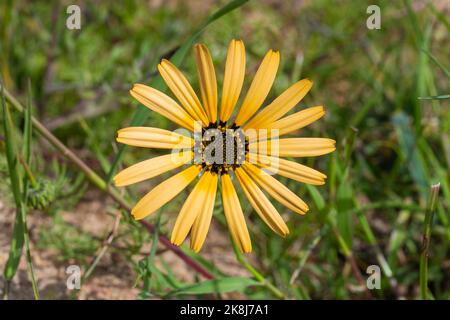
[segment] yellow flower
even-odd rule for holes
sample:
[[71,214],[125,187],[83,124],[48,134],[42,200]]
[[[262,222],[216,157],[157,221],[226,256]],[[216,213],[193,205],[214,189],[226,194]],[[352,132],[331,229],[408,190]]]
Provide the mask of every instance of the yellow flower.
[[271,50],[266,54],[236,115],[231,119],[241,92],[245,73],[245,49],[242,40],[232,40],[228,49],[221,97],[219,102],[216,77],[212,59],[206,46],[199,44],[194,46],[198,70],[201,96],[200,100],[184,75],[170,61],[164,60],[158,65],[159,72],[180,104],[162,92],[142,84],[136,84],[130,92],[133,97],[150,109],[160,114],[193,133],[189,136],[157,128],[141,127],[129,127],[118,131],[117,142],[139,147],[169,149],[171,153],[138,163],[117,174],[114,179],[116,186],[125,186],[151,178],[189,163],[189,167],[156,186],[138,202],[131,212],[135,219],[142,219],[153,213],[172,199],[198,177],[197,182],[181,209],[172,232],[171,241],[179,246],[190,232],[191,248],[198,252],[204,243],[211,221],[218,185],[220,185],[224,213],[233,240],[242,252],[250,252],[252,247],[243,212],[232,179],[238,181],[251,205],[264,222],[275,232],[283,237],[289,234],[288,228],[280,215],[261,189],[292,211],[302,214],[309,210],[307,204],[272,175],[277,174],[300,182],[317,185],[324,185],[326,176],[320,172],[300,164],[279,157],[295,157],[318,156],[335,151],[335,140],[323,138],[278,138],[306,126],[322,117],[325,113],[322,106],[313,107],[285,116],[308,93],[313,83],[307,79],[300,80],[285,91],[271,103],[258,112],[266,98],[274,81],[280,60],[279,52]]

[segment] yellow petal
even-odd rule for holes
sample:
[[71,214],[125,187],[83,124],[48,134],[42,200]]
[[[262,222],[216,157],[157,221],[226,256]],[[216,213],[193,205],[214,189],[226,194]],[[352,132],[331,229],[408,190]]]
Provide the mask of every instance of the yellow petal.
[[[251,141],[260,140],[275,139],[281,136],[292,132],[299,129],[303,128],[324,116],[325,112],[322,106],[316,106],[318,107],[313,107],[300,111],[276,121],[266,125],[265,128],[255,129],[257,128],[250,128],[246,129],[246,132],[253,132],[253,134],[247,134],[247,138]],[[266,132],[263,130],[266,129]]]
[[190,148],[194,145],[194,141],[192,138],[159,128],[145,127],[129,127],[118,130],[117,142],[139,147],[168,149],[185,149]]
[[168,96],[161,92],[155,89],[142,84],[135,84],[132,90],[130,90],[130,94],[136,99],[144,105],[153,111],[159,113],[177,124],[186,128],[192,132],[194,128],[194,119],[181,107],[172,99]]
[[267,128],[269,124],[277,120],[292,109],[296,105],[299,103],[312,87],[312,82],[308,79],[303,79],[293,85],[285,91],[246,124],[244,128]]
[[246,122],[260,107],[266,98],[273,84],[280,61],[280,55],[278,51],[269,50],[269,51],[264,58],[256,74],[238,113],[235,121],[236,125],[240,126]]
[[249,163],[245,163],[243,166],[244,170],[248,173],[250,177],[256,181],[262,188],[278,201],[285,206],[295,212],[302,214],[309,210],[307,204],[294,193],[289,189],[277,180],[270,175],[266,173],[259,168]]
[[325,112],[322,106],[316,106],[298,112],[267,125],[271,129],[275,129],[279,130],[279,136],[284,135],[304,127],[316,121],[324,116]]
[[209,183],[206,193],[203,198],[203,204],[201,209],[196,218],[192,227],[191,234],[191,241],[190,246],[195,252],[199,252],[202,247],[207,235],[211,221],[213,212],[217,188],[218,180],[218,175],[207,171],[205,174]]
[[249,143],[249,150],[253,151],[256,150],[258,154],[284,157],[303,157],[323,155],[335,151],[335,141],[327,138],[287,138],[285,139],[258,141]]
[[158,70],[169,88],[189,114],[196,120],[202,121],[204,126],[210,125],[206,114],[198,98],[189,82],[186,78],[177,67],[173,65],[170,61],[163,59],[158,66]]
[[264,222],[275,232],[281,236],[284,237],[290,233],[287,226],[280,215],[272,204],[267,198],[261,190],[256,184],[245,172],[242,168],[237,168],[235,172],[239,182],[243,189],[245,194],[249,201],[252,206]]
[[192,182],[201,171],[201,166],[192,166],[164,181],[155,187],[140,200],[132,210],[132,214],[136,220],[140,220],[153,213],[176,196]]
[[261,166],[264,170],[301,182],[314,185],[322,185],[325,183],[326,175],[316,170],[304,165],[291,161],[282,158],[272,157],[250,153],[248,162]]
[[227,55],[221,100],[220,115],[220,120],[224,122],[228,121],[233,112],[241,91],[245,74],[245,68],[246,60],[244,43],[240,40],[232,40],[229,45]]
[[178,152],[153,158],[145,161],[140,162],[125,169],[119,173],[114,178],[114,182],[117,187],[125,186],[149,179],[176,168],[192,160],[193,156],[193,152],[189,151],[190,152]]
[[201,93],[203,105],[206,111],[210,123],[215,123],[217,119],[217,82],[213,62],[209,51],[205,45],[201,44],[198,44],[194,46],[196,56],[197,66],[200,83]]
[[221,176],[222,190],[222,198],[224,210],[225,215],[228,227],[232,238],[234,242],[238,247],[240,251],[244,253],[248,253],[252,251],[251,239],[248,231],[246,223],[238,197],[230,177],[228,174],[224,174]]
[[198,182],[195,186],[183,205],[179,213],[172,231],[171,242],[177,245],[181,245],[184,240],[191,229],[196,217],[200,214],[205,203],[204,201],[209,189],[208,189],[211,182],[211,175],[206,174],[206,171],[201,177]]

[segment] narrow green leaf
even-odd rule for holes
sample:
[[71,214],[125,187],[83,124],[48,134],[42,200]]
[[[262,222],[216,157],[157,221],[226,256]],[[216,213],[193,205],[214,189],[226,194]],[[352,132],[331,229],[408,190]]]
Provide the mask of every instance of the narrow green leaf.
[[[432,31],[432,25],[430,24],[426,29],[421,41],[420,45],[424,50],[419,51],[419,55],[418,59],[416,80],[417,92],[419,96],[423,96],[427,94],[427,76],[430,71],[429,68],[429,62],[427,54],[425,52],[430,47]],[[415,101],[414,106],[414,123],[417,135],[421,132],[422,114],[422,105],[417,101]]]
[[3,124],[5,136],[6,151],[6,155],[8,166],[8,170],[11,183],[11,189],[14,197],[16,208],[16,214],[8,259],[4,271],[4,276],[6,281],[10,281],[15,275],[21,258],[24,241],[24,229],[23,220],[21,215],[22,205],[22,198],[20,182],[18,159],[16,149],[14,129],[8,106],[5,100],[4,88],[2,84],[2,100],[3,120]]
[[349,182],[345,180],[343,180],[338,188],[336,200],[337,212],[337,227],[340,233],[346,242],[348,247],[352,247],[353,231],[353,227],[352,214],[351,209],[354,208],[353,190]]
[[258,282],[252,279],[244,277],[229,277],[227,278],[221,278],[212,280],[208,280],[198,283],[191,285],[186,286],[174,291],[170,292],[167,296],[172,296],[184,294],[190,294],[194,295],[199,294],[222,293],[237,291],[241,292],[245,289],[250,286],[256,286],[260,285]]
[[425,49],[422,49],[423,52],[428,55],[429,58],[443,71],[446,75],[446,76],[450,78],[450,71],[435,57],[432,53]]
[[325,209],[325,201],[322,196],[320,192],[317,189],[317,187],[310,185],[307,184],[306,187],[318,211],[321,211]]
[[423,236],[421,253],[420,264],[420,293],[421,299],[426,300],[428,297],[428,261],[429,249],[431,233],[431,226],[433,222],[433,217],[437,206],[440,184],[438,183],[431,186],[431,191],[429,199],[427,211],[425,217],[423,229]]
[[33,266],[30,248],[30,241],[28,233],[27,220],[28,187],[30,183],[35,187],[36,182],[31,171],[31,156],[32,134],[32,100],[31,81],[28,79],[27,105],[24,114],[25,117],[23,135],[24,135],[23,150],[23,164],[25,173],[24,178],[22,194],[22,203],[20,213],[22,220],[22,226],[26,257],[27,261],[28,272],[31,279],[33,292],[36,301],[40,297]]
[[[181,285],[173,274],[173,273],[168,272],[166,273],[161,271],[157,268],[155,264],[152,264],[147,266],[147,267],[153,276],[154,275],[158,281],[158,283],[163,284],[164,287],[169,287],[173,289],[178,289],[182,286]],[[163,269],[166,271],[167,264],[166,262]]]
[[439,100],[450,99],[450,94],[448,94],[444,95],[431,96],[425,97],[418,97],[419,100]]
[[9,254],[7,262],[5,266],[4,273],[5,280],[10,281],[14,276],[16,274],[22,253],[24,242],[23,223],[22,218],[20,212],[16,211],[16,215],[13,230],[13,235],[11,241]]
[[28,81],[28,95],[26,108],[24,114],[24,125],[23,136],[24,134],[23,143],[23,150],[22,154],[25,161],[28,165],[30,165],[31,155],[31,150],[32,122],[32,102],[31,83],[32,82]]
[[8,164],[8,169],[11,181],[11,185],[15,201],[16,206],[19,207],[21,202],[21,193],[20,191],[21,187],[20,183],[19,166],[19,160],[17,156],[17,152],[16,148],[14,128],[13,123],[9,109],[8,105],[6,104],[4,92],[2,89],[2,97],[3,119],[3,124],[5,135],[6,152],[6,156]]
[[427,178],[428,174],[426,169],[426,165],[422,155],[419,150],[415,135],[411,125],[410,120],[406,114],[402,112],[398,112],[392,118],[392,119],[398,138],[400,147],[411,176],[422,195],[427,193],[428,186]]
[[153,233],[152,242],[150,253],[147,257],[146,260],[146,264],[145,264],[148,269],[146,275],[147,279],[144,278],[144,290],[149,291],[152,289],[152,267],[154,267],[154,262],[158,245],[159,239],[159,232],[161,217],[162,210],[159,210],[157,217],[157,220],[155,226],[155,232]]
[[448,19],[448,15],[446,10],[442,10],[441,8],[437,8],[436,5],[438,3],[434,4],[433,2],[429,2],[429,7],[434,14],[435,14],[437,19],[444,25],[447,31],[447,33],[450,33],[450,23]]

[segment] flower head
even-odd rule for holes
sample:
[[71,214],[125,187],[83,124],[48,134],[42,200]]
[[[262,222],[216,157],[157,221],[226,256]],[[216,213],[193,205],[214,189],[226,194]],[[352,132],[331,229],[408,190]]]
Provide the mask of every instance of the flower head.
[[198,180],[183,205],[177,218],[172,232],[171,241],[179,246],[190,232],[191,248],[198,252],[204,243],[211,222],[217,190],[220,183],[224,213],[233,240],[242,252],[251,252],[252,246],[244,215],[232,180],[237,180],[251,205],[264,222],[275,232],[283,237],[289,234],[288,228],[280,215],[262,190],[291,210],[303,215],[308,209],[307,204],[272,175],[280,175],[300,182],[317,185],[324,184],[326,176],[318,171],[281,157],[302,157],[323,155],[335,151],[335,141],[327,138],[280,138],[312,123],[324,115],[323,106],[311,107],[286,116],[289,111],[296,106],[312,87],[312,83],[308,78],[298,81],[260,111],[274,81],[280,60],[279,52],[269,50],[260,65],[240,107],[235,111],[244,81],[246,59],[244,44],[239,40],[232,40],[228,49],[221,97],[219,102],[215,71],[210,54],[206,46],[199,44],[194,46],[201,94],[199,98],[182,72],[168,60],[162,60],[158,67],[159,72],[179,103],[160,91],[142,84],[136,84],[129,93],[152,111],[159,113],[193,134],[186,135],[157,128],[143,127],[129,127],[118,131],[117,142],[139,147],[169,149],[171,153],[138,163],[117,174],[114,179],[116,185],[125,186],[145,180],[188,164],[187,168],[159,184],[143,197],[132,210],[132,215],[137,219],[142,219],[153,213],[176,196],[197,178]]

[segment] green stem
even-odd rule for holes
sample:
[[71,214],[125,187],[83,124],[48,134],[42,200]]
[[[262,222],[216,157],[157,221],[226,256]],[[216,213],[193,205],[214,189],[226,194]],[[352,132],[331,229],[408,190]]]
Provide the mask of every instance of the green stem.
[[18,166],[17,154],[14,131],[14,127],[9,109],[5,99],[5,88],[1,87],[1,102],[3,114],[3,127],[5,135],[6,156],[8,167],[9,176],[11,184],[11,188],[14,198],[16,210],[12,238],[9,251],[8,259],[5,265],[4,272],[5,286],[4,299],[8,299],[10,283],[16,273],[21,259],[24,242],[23,221],[21,214],[21,209],[23,205],[21,194],[21,184],[20,175],[21,171]]
[[[29,180],[25,180],[21,185],[21,174],[17,162],[22,162],[26,171],[32,176],[30,168],[22,158],[17,150],[15,140],[14,127],[9,109],[5,101],[7,90],[2,85],[1,89],[2,95],[2,102],[4,119],[4,125],[6,145],[6,152],[11,183],[11,188],[15,199],[16,209],[16,216],[9,256],[5,268],[4,277],[5,275],[5,291],[4,298],[7,299],[8,295],[10,281],[16,273],[21,259],[23,247],[25,244],[28,273],[31,279],[34,296],[37,301],[39,298],[39,293],[34,273],[31,255],[29,236],[26,221],[26,208],[28,185]],[[25,156],[29,159],[29,153]]]
[[428,297],[428,262],[429,248],[431,233],[431,226],[433,219],[434,213],[436,209],[437,205],[437,200],[440,187],[440,183],[431,186],[431,192],[428,207],[425,216],[424,226],[423,231],[422,248],[420,260],[420,296],[422,300],[426,300]]
[[24,168],[26,174],[33,188],[35,188],[37,185],[37,183],[35,178],[28,164],[27,164],[23,158],[24,157],[19,156],[19,161],[22,165]]
[[153,235],[152,243],[149,255],[147,257],[146,266],[148,274],[148,275],[147,279],[144,279],[144,287],[145,291],[150,292],[150,291],[152,287],[152,273],[149,267],[150,266],[154,265],[155,256],[157,251],[159,240],[159,233],[162,211],[160,209],[157,215],[157,220],[155,226],[155,231]]
[[83,274],[81,283],[84,283],[86,280],[91,274],[96,267],[99,262],[102,258],[109,248],[109,245],[104,245],[106,246],[103,246],[100,252],[95,258],[93,262],[89,267],[87,271]]
[[8,300],[9,296],[9,289],[11,281],[5,278],[4,283],[4,289],[3,300]]
[[29,237],[26,219],[26,212],[24,206],[22,206],[21,213],[21,217],[23,222],[24,230],[24,241],[26,254],[27,266],[28,272],[31,280],[33,292],[35,300],[39,300],[40,298],[37,283],[35,276],[32,260]]
[[242,254],[239,250],[234,242],[232,242],[234,251],[237,259],[245,269],[246,269],[254,276],[256,280],[262,284],[270,291],[279,299],[287,299],[287,296],[272,284],[260,273],[251,265],[245,259]]
[[28,79],[28,97],[25,112],[25,118],[23,134],[24,135],[23,144],[22,155],[18,153],[19,160],[23,166],[28,179],[23,178],[23,191],[22,189],[23,199],[21,209],[21,215],[23,227],[25,251],[29,276],[31,280],[33,292],[35,300],[39,300],[40,298],[31,255],[29,234],[27,224],[27,216],[28,212],[27,209],[29,186],[30,183],[34,188],[38,185],[30,167],[31,161],[32,131],[31,114],[32,116],[32,102],[31,83]]

